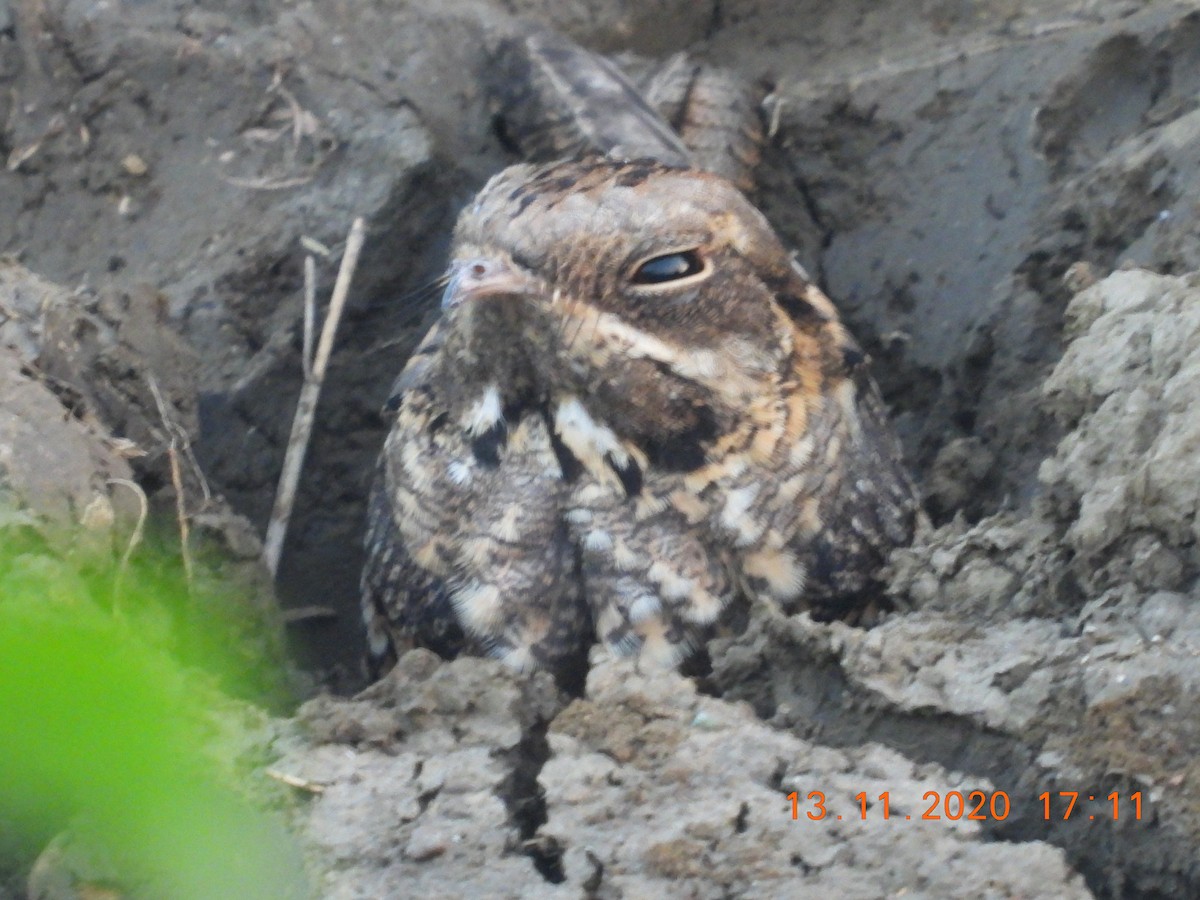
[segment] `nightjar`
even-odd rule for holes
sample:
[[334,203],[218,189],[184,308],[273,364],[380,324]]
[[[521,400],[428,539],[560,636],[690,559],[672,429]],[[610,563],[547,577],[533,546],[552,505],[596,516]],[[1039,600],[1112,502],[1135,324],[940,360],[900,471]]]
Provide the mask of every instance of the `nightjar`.
[[808,279],[762,215],[729,180],[676,159],[676,147],[649,160],[585,154],[581,159],[513,166],[492,178],[458,219],[440,319],[414,353],[392,392],[396,418],[383,450],[370,502],[363,598],[370,654],[380,665],[398,648],[422,644],[447,655],[465,651],[490,654],[519,669],[543,668],[578,686],[592,643],[674,665],[699,648],[732,607],[751,601],[828,618],[852,614],[879,599],[877,572],[892,548],[910,541],[919,505],[864,357],[827,297]]

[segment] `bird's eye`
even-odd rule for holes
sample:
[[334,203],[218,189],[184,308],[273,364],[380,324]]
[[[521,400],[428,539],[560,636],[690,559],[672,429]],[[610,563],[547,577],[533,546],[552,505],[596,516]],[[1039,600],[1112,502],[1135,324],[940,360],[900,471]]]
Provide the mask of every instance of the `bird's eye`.
[[641,263],[634,271],[631,280],[635,285],[659,285],[683,279],[699,274],[705,270],[705,261],[698,250],[694,249],[666,254],[651,258]]

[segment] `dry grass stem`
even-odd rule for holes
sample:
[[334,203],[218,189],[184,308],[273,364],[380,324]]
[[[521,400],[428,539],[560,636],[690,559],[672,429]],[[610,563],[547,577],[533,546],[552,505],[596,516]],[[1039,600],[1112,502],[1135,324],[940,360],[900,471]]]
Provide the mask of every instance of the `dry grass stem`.
[[133,492],[138,499],[139,507],[138,518],[120,560],[113,587],[113,613],[120,618],[120,601],[124,578],[133,554],[142,541],[149,510],[148,500],[143,489],[136,483],[127,479],[115,478],[106,480],[108,484],[122,486]]
[[264,774],[273,779],[289,786],[314,794],[320,794],[324,793],[326,785],[274,769],[269,768],[264,770]]
[[[189,462],[194,460],[190,453],[190,445],[183,430],[171,420],[164,400],[153,375],[147,375],[147,382],[156,403],[161,420],[168,437],[167,451],[172,485],[174,491],[178,526],[180,537],[181,556],[188,592],[191,593],[193,584],[193,568],[190,552],[190,531],[178,449],[181,442],[188,447]],[[201,478],[207,500],[209,496],[206,482]]]

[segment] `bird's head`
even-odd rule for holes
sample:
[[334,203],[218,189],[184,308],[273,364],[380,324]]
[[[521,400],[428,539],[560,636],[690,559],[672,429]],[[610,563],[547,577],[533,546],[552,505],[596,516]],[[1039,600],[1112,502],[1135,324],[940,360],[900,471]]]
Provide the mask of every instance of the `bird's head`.
[[845,336],[832,305],[811,286],[760,212],[731,184],[715,175],[644,160],[628,162],[592,159],[540,167],[515,166],[495,176],[463,212],[457,226],[449,282],[443,300],[445,328],[461,342],[464,364],[492,372],[548,399],[563,392],[587,397],[591,411],[635,437],[691,429],[739,415],[767,380],[777,380],[794,371],[793,354],[809,354],[819,368],[827,346]]

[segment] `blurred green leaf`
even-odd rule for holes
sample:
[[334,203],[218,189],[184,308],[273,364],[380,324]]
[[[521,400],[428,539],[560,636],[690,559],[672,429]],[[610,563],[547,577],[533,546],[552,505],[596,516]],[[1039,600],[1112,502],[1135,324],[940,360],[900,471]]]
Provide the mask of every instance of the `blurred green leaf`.
[[[124,583],[141,586],[119,605],[126,611],[118,616],[93,599],[111,588],[114,573],[93,566],[86,575],[43,554],[4,559],[5,547],[0,544],[0,817],[33,834],[53,834],[69,818],[88,833],[79,836],[102,847],[145,896],[185,900],[307,897],[301,853],[279,822],[255,809],[223,781],[207,747],[219,696],[196,671],[182,667],[162,648],[162,611],[178,598],[153,596],[164,585],[160,570],[125,572]],[[143,636],[139,622],[150,626]]]

